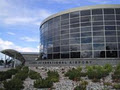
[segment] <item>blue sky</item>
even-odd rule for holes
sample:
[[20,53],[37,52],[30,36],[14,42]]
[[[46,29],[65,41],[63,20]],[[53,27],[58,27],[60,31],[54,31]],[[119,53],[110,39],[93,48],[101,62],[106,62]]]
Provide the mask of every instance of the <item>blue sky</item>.
[[39,51],[39,27],[41,22],[47,17],[58,12],[68,9],[78,7],[91,5],[104,4],[120,4],[120,0],[0,0],[0,50],[7,49],[14,49],[23,52],[23,51],[28,52],[35,51],[33,52]]

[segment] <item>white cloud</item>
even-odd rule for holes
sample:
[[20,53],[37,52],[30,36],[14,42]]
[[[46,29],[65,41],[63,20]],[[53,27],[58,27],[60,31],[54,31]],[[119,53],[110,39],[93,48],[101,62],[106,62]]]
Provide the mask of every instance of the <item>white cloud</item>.
[[26,6],[22,7],[19,5],[24,3],[20,3],[18,6],[17,3],[13,2],[9,2],[8,0],[0,0],[0,17],[1,23],[5,24],[6,25],[17,25],[15,24],[25,25],[29,24],[30,26],[30,24],[35,25],[39,25],[35,23],[38,22],[40,22],[44,19],[52,14],[49,10],[43,9],[42,8],[34,9],[31,10],[31,9],[24,7]]
[[28,37],[24,36],[26,37],[22,37],[19,39],[29,42],[38,42],[39,40],[35,38]]
[[9,41],[6,40],[6,41],[0,38],[0,51],[6,49],[12,49],[22,52],[38,52],[40,50],[36,47],[37,48],[27,47],[22,47],[14,44],[13,42]]
[[7,32],[7,34],[11,35],[15,35],[15,33],[11,32]]
[[86,0],[93,3],[102,4],[106,4],[111,2],[107,0],[106,0]]

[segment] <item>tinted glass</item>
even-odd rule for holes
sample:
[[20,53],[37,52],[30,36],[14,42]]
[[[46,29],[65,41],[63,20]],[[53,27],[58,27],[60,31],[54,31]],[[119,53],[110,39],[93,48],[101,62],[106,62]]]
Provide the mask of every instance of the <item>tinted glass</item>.
[[70,47],[70,51],[79,51],[80,49],[80,45],[71,45]]
[[81,23],[81,26],[91,26],[91,22],[87,22],[85,23]]
[[61,52],[68,52],[69,50],[69,46],[61,46]]
[[74,28],[79,27],[79,24],[74,24],[70,25],[70,28]]
[[77,17],[79,16],[79,11],[74,12],[70,13],[70,18]]
[[65,15],[61,15],[61,20],[68,19],[69,18],[69,14],[63,14]]
[[118,9],[114,9],[116,10],[116,14],[120,14],[120,8],[116,8]]
[[104,36],[104,32],[103,31],[101,32],[93,32],[93,36]]
[[77,23],[79,23],[79,18],[72,18],[74,19],[70,19],[70,24]]
[[105,56],[105,51],[94,51],[94,57],[97,58],[104,58]]
[[92,38],[90,37],[86,37],[88,38],[81,38],[81,43],[91,43],[92,42]]
[[106,37],[106,42],[116,42],[116,37]]
[[116,36],[116,31],[105,31],[105,35],[108,36]]
[[71,52],[71,58],[80,58],[80,52]]
[[81,16],[90,15],[90,10],[84,10],[86,11],[81,11]]
[[93,45],[94,49],[95,50],[104,50],[105,49],[104,44],[95,44]]
[[120,20],[120,15],[116,15],[116,20]]
[[104,14],[114,14],[114,9],[104,9]]
[[89,16],[85,17],[81,17],[81,22],[87,22],[91,21],[91,17]]
[[93,27],[93,31],[102,31],[103,30],[103,26],[95,26],[97,27]]
[[92,15],[95,15],[102,14],[102,9],[96,9],[92,10]]
[[115,20],[115,15],[105,15],[104,18],[106,20]]
[[80,44],[80,38],[73,38],[75,39],[70,39],[70,44]]
[[69,58],[69,53],[62,53],[61,56],[61,58]]
[[103,25],[103,22],[93,22],[94,27],[96,25]]
[[116,27],[114,26],[105,26],[105,30],[116,30]]
[[91,36],[91,32],[83,32],[85,33],[81,33],[81,37],[85,37],[88,36],[86,37]]
[[65,21],[61,21],[61,25],[65,25],[69,24],[69,20],[63,20]]
[[61,45],[68,45],[69,43],[69,39],[65,40],[61,40]]
[[92,21],[102,21],[103,20],[103,16],[92,16]]
[[85,52],[81,52],[81,58],[91,58],[92,56],[92,52],[90,51],[83,51]]
[[80,32],[80,29],[78,28],[73,28],[75,29],[70,29],[70,33],[73,33]]
[[89,31],[90,32],[91,31],[91,27],[83,27],[82,29],[81,27],[81,32],[85,32]]
[[104,37],[93,37],[93,42],[96,43],[103,43],[104,41]]
[[92,50],[92,44],[81,44],[81,50]]

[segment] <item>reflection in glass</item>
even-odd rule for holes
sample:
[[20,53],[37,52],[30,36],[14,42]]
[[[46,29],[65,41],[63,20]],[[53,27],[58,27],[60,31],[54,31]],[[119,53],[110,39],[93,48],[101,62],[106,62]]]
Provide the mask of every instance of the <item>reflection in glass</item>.
[[94,58],[104,58],[105,56],[105,51],[94,51]]
[[88,38],[81,38],[81,43],[91,43],[92,42],[92,38],[90,37],[86,37]]
[[104,9],[104,14],[114,14],[114,9]]
[[91,31],[91,27],[82,27],[81,30],[81,32],[85,32],[89,31],[90,32]]
[[80,44],[80,38],[73,38],[75,39],[70,39],[70,44]]
[[92,11],[92,15],[95,15],[102,14],[102,9],[93,9]]
[[103,16],[92,16],[92,21],[102,21],[103,20]]
[[117,43],[106,43],[107,50],[117,50]]
[[81,50],[92,50],[92,44],[81,44]]
[[81,53],[81,58],[91,58],[92,56],[92,52],[90,51],[84,51],[82,52]]
[[79,17],[79,11],[75,11],[77,12],[71,12],[70,14],[70,18]]
[[70,19],[70,24],[79,23],[79,18],[72,18],[74,19]]
[[91,36],[91,32],[83,32],[85,33],[81,33],[81,37],[87,37]]
[[94,44],[93,46],[94,50],[104,50],[105,48],[104,49],[104,44]]
[[71,58],[80,58],[80,52],[71,52],[70,56],[71,54]]
[[81,16],[91,15],[90,14],[90,10],[83,10],[85,11],[81,11]]
[[79,51],[80,49],[80,45],[70,45],[70,51]]
[[116,42],[116,37],[106,37],[106,42]]
[[96,43],[103,43],[104,41],[104,37],[93,37],[93,42]]

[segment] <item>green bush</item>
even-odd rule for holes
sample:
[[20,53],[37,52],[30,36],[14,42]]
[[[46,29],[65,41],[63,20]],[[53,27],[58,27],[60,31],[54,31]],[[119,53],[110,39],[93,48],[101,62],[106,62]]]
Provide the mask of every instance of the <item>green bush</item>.
[[48,71],[47,73],[48,75],[47,79],[53,82],[58,82],[59,80],[59,75],[57,71]]
[[114,88],[119,90],[120,88],[120,84],[114,84],[113,87]]
[[42,78],[38,79],[34,82],[34,87],[37,88],[51,88],[53,86],[53,82],[51,80],[47,79],[40,79]]
[[81,73],[82,68],[80,67],[76,68],[78,69],[73,69],[68,71],[68,72],[65,73],[65,76],[69,77],[70,81],[71,80],[79,81],[81,76],[83,76],[83,73]]
[[23,83],[20,79],[16,78],[13,78],[13,79],[9,81],[5,81],[3,82],[5,90],[20,90],[24,88]]
[[29,77],[32,79],[37,79],[41,78],[40,74],[32,70],[30,70],[29,73]]

